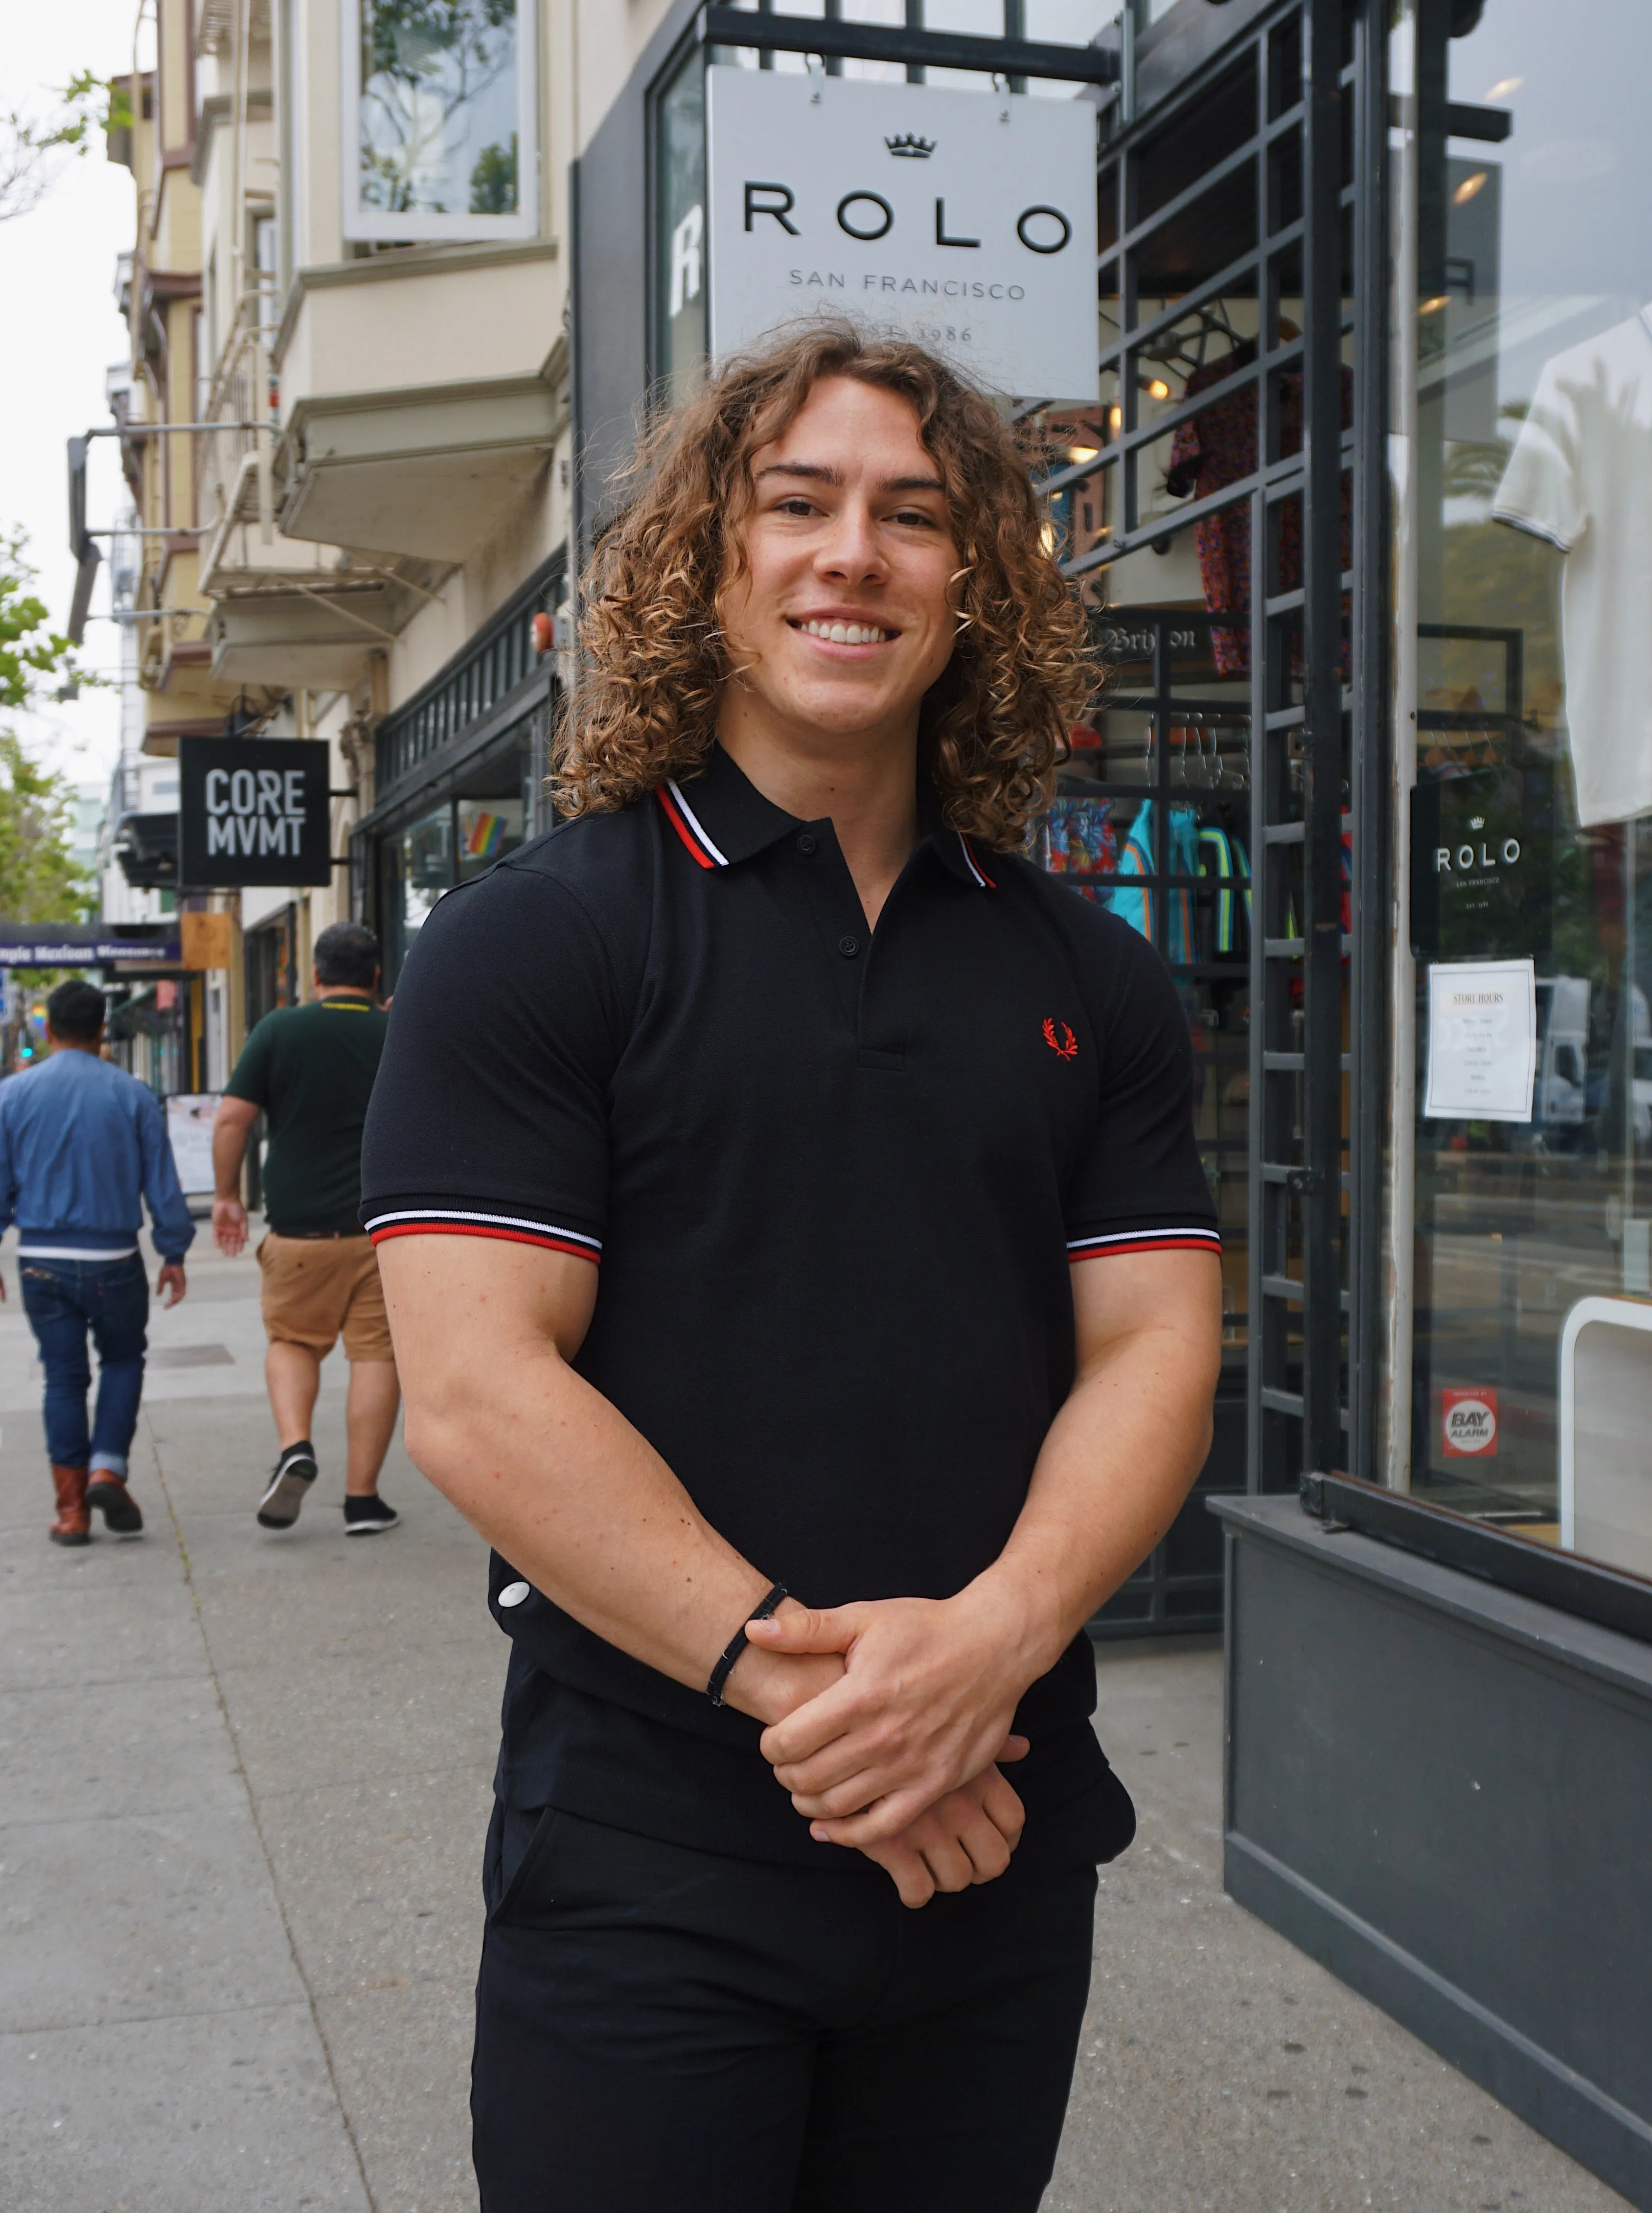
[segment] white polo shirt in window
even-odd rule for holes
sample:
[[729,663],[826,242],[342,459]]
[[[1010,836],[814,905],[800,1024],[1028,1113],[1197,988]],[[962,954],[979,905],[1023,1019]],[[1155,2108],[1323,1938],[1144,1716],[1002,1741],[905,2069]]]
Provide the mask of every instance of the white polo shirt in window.
[[1580,823],[1586,826],[1622,820],[1652,808],[1652,306],[1637,315],[1553,357],[1545,365],[1493,504],[1496,519],[1545,538],[1566,554],[1562,601],[1566,710]]

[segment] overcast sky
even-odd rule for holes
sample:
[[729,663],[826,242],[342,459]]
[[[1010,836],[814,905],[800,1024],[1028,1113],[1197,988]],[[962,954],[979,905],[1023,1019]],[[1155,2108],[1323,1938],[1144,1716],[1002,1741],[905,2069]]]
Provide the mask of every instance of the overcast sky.
[[[67,541],[65,442],[70,436],[110,419],[103,392],[106,369],[124,357],[126,334],[113,298],[115,256],[132,241],[134,197],[130,173],[107,162],[100,136],[84,157],[70,163],[43,206],[0,228],[0,526],[22,525],[56,628],[66,623],[74,571]],[[131,69],[137,0],[16,0],[4,9],[6,33],[0,45],[0,111],[51,104],[51,90],[83,67],[106,76]],[[79,783],[103,786],[119,752],[118,695],[96,692],[24,721],[26,741]],[[113,440],[94,442],[89,520],[105,527],[113,520],[121,486]],[[90,665],[115,674],[118,663],[115,627],[105,619],[87,626],[85,657]],[[101,614],[108,606],[107,563],[94,592],[93,608]]]

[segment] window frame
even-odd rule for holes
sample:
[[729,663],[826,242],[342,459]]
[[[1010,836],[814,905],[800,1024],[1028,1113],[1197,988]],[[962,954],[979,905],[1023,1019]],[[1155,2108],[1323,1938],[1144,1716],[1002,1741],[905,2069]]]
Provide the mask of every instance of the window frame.
[[533,0],[515,0],[517,46],[517,211],[510,215],[396,213],[364,207],[360,201],[361,10],[371,0],[342,0],[339,13],[341,53],[341,235],[351,244],[478,243],[533,239],[540,233],[537,10]]

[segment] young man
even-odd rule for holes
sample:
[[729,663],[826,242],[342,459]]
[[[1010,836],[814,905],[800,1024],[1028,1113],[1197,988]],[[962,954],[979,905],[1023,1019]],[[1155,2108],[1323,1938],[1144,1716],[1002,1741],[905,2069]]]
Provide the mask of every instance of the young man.
[[351,1537],[393,1528],[400,1517],[377,1493],[377,1480],[393,1433],[400,1395],[375,1255],[358,1222],[362,1130],[384,1044],[387,1018],[375,1003],[381,966],[377,939],[361,925],[340,922],[326,928],[314,941],[312,1002],[266,1015],[253,1029],[228,1084],[214,1126],[214,1238],[230,1258],[244,1249],[248,1220],[240,1194],[241,1166],[253,1124],[264,1110],[271,1133],[263,1174],[267,1232],[258,1250],[266,1337],[266,1384],[280,1450],[256,1512],[259,1526],[274,1531],[291,1528],[319,1470],[311,1431],[322,1363],[342,1333],[349,1369],[344,1530]]
[[495,1545],[491,1603],[513,1642],[490,1850],[472,2100],[484,2213],[1033,2213],[1054,2162],[1088,1978],[1095,1863],[1127,1843],[1134,1821],[1090,1728],[1096,1679],[1082,1625],[1165,1531],[1206,1450],[1221,1326],[1216,1220],[1192,1141],[1188,1031],[1167,974],[1144,940],[1015,857],[1085,686],[1078,613],[1045,553],[1025,473],[991,405],[917,349],[826,326],[723,370],[646,451],[637,497],[603,542],[584,628],[590,668],[559,745],[561,826],[434,911],[405,974],[364,1148],[364,1216],[380,1245],[418,1463]]
[[[138,1535],[143,1515],[126,1483],[143,1381],[149,1293],[137,1238],[145,1199],[162,1265],[156,1286],[169,1308],[186,1292],[183,1258],[196,1233],[179,1184],[162,1109],[149,1088],[101,1058],[106,1002],[94,986],[75,979],[57,985],[47,999],[48,1059],[0,1085],[0,1233],[16,1220],[21,1293],[45,1373],[44,1422],[58,1510],[48,1533],[56,1544],[78,1547],[90,1541],[90,1509],[99,1509],[111,1534]],[[88,1329],[100,1361],[95,1412],[88,1430]]]

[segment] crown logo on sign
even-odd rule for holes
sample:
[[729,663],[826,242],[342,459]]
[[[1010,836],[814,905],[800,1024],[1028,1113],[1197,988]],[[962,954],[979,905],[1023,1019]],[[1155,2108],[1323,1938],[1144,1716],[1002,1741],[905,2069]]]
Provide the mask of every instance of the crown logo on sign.
[[895,137],[885,137],[886,147],[892,155],[899,158],[928,159],[936,149],[936,143],[913,134],[905,134]]
[[1469,826],[1471,829],[1478,831],[1484,827],[1484,818],[1478,816],[1471,819]]

